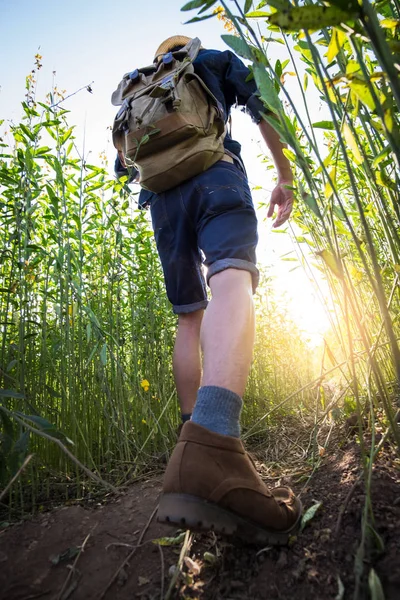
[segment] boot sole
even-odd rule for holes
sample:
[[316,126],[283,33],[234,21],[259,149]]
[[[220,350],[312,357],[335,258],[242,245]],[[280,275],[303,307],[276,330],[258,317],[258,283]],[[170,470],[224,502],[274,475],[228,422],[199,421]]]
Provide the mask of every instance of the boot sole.
[[193,531],[206,532],[212,531],[230,537],[236,537],[249,544],[282,546],[287,544],[290,537],[296,533],[300,525],[302,513],[302,506],[299,500],[299,516],[295,523],[290,529],[283,531],[276,531],[265,529],[242,517],[217,505],[192,495],[178,494],[164,494],[160,500],[157,518],[158,522],[184,527]]

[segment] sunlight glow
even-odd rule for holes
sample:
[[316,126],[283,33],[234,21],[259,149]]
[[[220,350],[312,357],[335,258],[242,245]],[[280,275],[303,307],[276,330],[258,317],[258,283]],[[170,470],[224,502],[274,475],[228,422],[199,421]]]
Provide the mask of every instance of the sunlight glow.
[[[272,228],[272,219],[266,220],[266,215],[270,194],[275,186],[275,169],[267,169],[267,165],[262,162],[262,155],[267,153],[267,149],[257,126],[249,127],[249,116],[237,109],[233,113],[233,136],[242,142],[242,153],[247,170],[253,199],[259,222],[259,242],[257,250],[257,257],[260,269],[267,270],[267,274],[273,278],[271,285],[277,297],[281,299],[283,305],[288,311],[288,315],[304,334],[305,339],[309,340],[310,345],[314,347],[322,343],[324,334],[330,329],[330,324],[327,309],[318,297],[315,287],[306,274],[299,262],[295,262],[294,246],[288,233],[276,233]],[[314,275],[323,296],[327,296],[328,288],[319,271],[315,270]],[[281,229],[289,229],[286,225]]]

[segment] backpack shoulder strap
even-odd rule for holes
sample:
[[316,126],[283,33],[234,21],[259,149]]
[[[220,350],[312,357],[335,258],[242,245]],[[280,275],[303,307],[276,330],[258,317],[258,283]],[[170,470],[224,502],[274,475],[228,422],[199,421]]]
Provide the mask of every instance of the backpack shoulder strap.
[[189,41],[184,48],[187,52],[187,54],[191,61],[193,62],[196,58],[198,54],[201,47],[201,43],[200,39],[196,37]]

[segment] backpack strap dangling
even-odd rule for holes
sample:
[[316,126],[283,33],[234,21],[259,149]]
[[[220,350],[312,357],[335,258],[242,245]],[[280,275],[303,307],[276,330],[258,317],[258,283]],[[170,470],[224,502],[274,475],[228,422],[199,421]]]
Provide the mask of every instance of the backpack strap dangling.
[[193,62],[197,56],[199,52],[201,47],[201,43],[200,39],[196,37],[189,41],[184,48],[187,52],[187,54],[191,61]]

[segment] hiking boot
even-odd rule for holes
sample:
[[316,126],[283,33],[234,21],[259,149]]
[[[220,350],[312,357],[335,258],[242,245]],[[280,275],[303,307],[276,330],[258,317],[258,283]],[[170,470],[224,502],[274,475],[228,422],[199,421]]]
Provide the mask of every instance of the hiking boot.
[[290,536],[296,532],[300,523],[302,510],[301,503],[290,489],[286,487],[268,488],[262,481],[239,439],[215,433],[190,421],[184,424],[178,443],[168,464],[164,479],[163,490],[158,511],[158,521],[177,525],[200,531],[214,530],[219,533],[238,537],[249,543],[268,545],[282,545],[287,543]]

